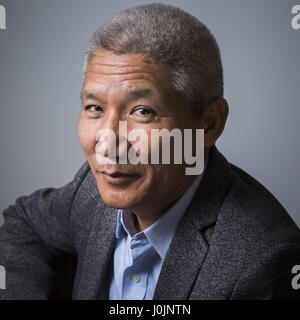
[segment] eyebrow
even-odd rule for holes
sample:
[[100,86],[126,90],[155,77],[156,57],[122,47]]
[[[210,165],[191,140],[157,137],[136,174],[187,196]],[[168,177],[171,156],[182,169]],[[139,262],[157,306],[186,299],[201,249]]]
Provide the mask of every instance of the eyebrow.
[[146,88],[144,89],[140,89],[134,90],[129,93],[129,97],[133,99],[136,99],[150,97],[154,97],[158,95],[153,91],[150,89]]
[[[130,91],[128,95],[130,99],[135,99],[151,97],[157,97],[157,94],[152,90],[148,88],[144,88],[146,89],[138,89],[131,91]],[[82,102],[83,98],[88,99],[96,100],[99,101],[100,99],[94,93],[87,91],[82,91],[80,97]]]
[[99,100],[97,96],[91,92],[86,91],[82,91],[80,95],[81,102],[82,101],[84,97],[86,99]]

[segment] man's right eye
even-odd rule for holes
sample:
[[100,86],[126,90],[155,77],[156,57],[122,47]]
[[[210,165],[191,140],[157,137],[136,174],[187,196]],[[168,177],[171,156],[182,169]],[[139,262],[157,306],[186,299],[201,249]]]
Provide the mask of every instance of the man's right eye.
[[98,113],[96,112],[101,112],[103,111],[102,108],[96,105],[89,105],[85,107],[85,110],[88,111],[94,112]]

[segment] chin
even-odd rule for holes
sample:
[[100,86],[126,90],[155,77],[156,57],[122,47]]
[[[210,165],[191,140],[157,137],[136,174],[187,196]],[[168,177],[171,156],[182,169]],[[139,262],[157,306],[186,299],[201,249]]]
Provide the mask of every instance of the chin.
[[132,208],[139,202],[136,197],[136,192],[132,192],[125,190],[122,191],[118,190],[114,190],[110,187],[104,187],[102,184],[101,188],[98,187],[102,200],[104,201],[106,205],[113,208],[122,209],[130,209]]
[[148,185],[144,183],[143,179],[139,179],[131,183],[123,185],[117,185],[115,186],[108,183],[100,176],[96,174],[96,179],[99,193],[102,199],[106,205],[113,208],[124,209],[132,209],[140,204],[143,200],[147,194],[149,189]]
[[102,197],[102,199],[106,205],[112,208],[121,209],[126,209],[133,210],[137,204],[135,201],[130,201],[114,199],[107,197]]

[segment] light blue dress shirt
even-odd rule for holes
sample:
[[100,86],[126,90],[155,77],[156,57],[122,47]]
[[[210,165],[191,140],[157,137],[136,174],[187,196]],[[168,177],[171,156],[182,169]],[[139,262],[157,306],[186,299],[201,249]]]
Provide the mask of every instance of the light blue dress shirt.
[[181,198],[158,220],[146,229],[138,233],[135,226],[136,218],[130,210],[119,210],[116,232],[117,241],[114,253],[112,276],[109,291],[109,300],[152,300],[154,292],[164,259],[175,233],[178,224],[191,201],[201,181],[203,174],[198,175],[192,184]]

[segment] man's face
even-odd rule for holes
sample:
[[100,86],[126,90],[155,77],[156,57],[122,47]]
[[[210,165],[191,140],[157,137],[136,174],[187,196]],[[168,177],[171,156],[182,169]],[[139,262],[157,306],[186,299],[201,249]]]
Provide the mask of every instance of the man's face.
[[[149,155],[151,154],[150,145],[150,135],[151,129],[166,129],[170,131],[175,128],[183,129],[188,128],[193,129],[197,127],[185,102],[170,85],[168,68],[164,65],[152,59],[133,54],[116,55],[111,52],[98,50],[96,55],[91,58],[87,67],[86,77],[82,93],[82,111],[78,127],[79,139],[96,181],[102,199],[110,207],[127,209],[144,214],[161,214],[171,206],[185,191],[195,177],[185,175],[185,164],[130,164],[102,164],[97,161],[96,151],[101,143],[96,138],[100,129],[112,129],[118,138],[119,121],[127,121],[127,133],[134,129],[142,129],[146,132],[149,142]],[[128,140],[121,145],[127,149],[137,142]],[[117,143],[117,155],[120,147]]]

